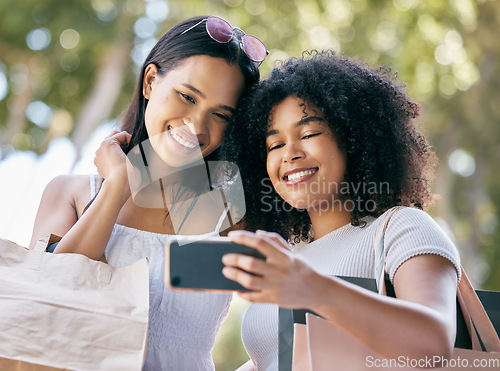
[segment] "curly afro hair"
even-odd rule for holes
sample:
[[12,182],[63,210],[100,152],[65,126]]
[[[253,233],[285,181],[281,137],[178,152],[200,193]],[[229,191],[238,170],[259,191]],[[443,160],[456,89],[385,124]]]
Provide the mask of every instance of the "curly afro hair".
[[[390,208],[397,205],[425,208],[434,200],[430,188],[436,158],[423,135],[414,126],[419,113],[419,106],[408,97],[402,84],[396,82],[396,76],[390,69],[379,67],[374,70],[361,61],[338,55],[332,51],[304,53],[303,58],[287,60],[273,70],[267,79],[254,89],[251,95],[242,100],[233,122],[226,131],[223,155],[226,160],[236,163],[241,175],[245,192],[246,212],[243,222],[246,229],[253,231],[260,229],[277,232],[292,242],[310,241],[312,237],[310,220],[306,211],[295,209],[285,203],[273,188],[266,170],[266,134],[272,109],[289,96],[295,96],[307,102],[312,102],[321,110],[346,158],[346,171],[343,182],[353,185],[342,197],[355,206],[350,212],[352,225],[359,226],[365,225],[364,217],[369,216],[377,217]],[[387,187],[358,186],[384,183]]]

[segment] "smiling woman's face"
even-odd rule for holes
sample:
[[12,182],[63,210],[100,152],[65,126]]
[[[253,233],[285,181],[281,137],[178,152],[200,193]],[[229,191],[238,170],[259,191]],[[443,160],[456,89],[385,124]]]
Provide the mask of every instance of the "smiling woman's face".
[[150,65],[146,68],[143,87],[144,96],[148,101],[145,113],[145,125],[153,148],[158,156],[168,165],[177,167],[198,161],[210,154],[221,145],[224,132],[233,114],[244,86],[244,78],[239,66],[228,64],[225,60],[204,55],[196,55],[186,59],[178,67],[160,76],[155,65]]
[[345,156],[339,148],[331,130],[328,125],[321,111],[312,102],[305,102],[301,99],[296,97],[288,97],[273,108],[266,141],[267,154],[267,171],[273,185],[279,195],[288,203],[296,208],[311,210],[311,208],[324,207],[330,207],[341,187],[346,167]]

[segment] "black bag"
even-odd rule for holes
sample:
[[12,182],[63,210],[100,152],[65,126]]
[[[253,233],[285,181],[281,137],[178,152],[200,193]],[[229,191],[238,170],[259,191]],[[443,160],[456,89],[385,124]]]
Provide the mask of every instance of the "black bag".
[[[312,313],[318,315],[311,311],[303,309],[296,309],[292,310],[283,308],[279,308],[279,371],[290,371],[292,366],[293,347],[294,323],[306,324],[305,317],[305,313]],[[481,290],[475,290],[497,333],[500,337],[500,292]],[[457,328],[455,344],[456,348],[472,349],[472,342],[459,304],[457,299]],[[376,280],[371,278],[345,277],[338,277],[374,292],[378,292]],[[385,280],[387,296],[395,297],[394,289],[388,278]]]

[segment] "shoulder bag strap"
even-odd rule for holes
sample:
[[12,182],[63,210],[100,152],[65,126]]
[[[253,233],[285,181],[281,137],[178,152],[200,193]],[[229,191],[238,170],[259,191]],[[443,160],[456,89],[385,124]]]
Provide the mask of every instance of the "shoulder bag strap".
[[[500,352],[500,339],[485,310],[470,282],[462,266],[462,277],[458,289],[457,294],[467,327],[475,350],[481,350],[475,329],[484,345],[486,351],[491,352]],[[384,276],[385,272],[384,235],[389,220],[400,207],[393,207],[384,217],[377,230],[374,241],[375,265],[375,276],[377,283],[379,294],[386,295]]]
[[374,253],[375,257],[374,272],[374,276],[376,281],[379,294],[386,295],[385,278],[385,260],[384,239],[385,231],[390,220],[393,215],[397,211],[403,207],[397,206],[389,210],[385,215],[377,229],[374,240]]
[[469,330],[474,347],[474,326],[487,352],[500,352],[500,340],[497,333],[488,316],[483,306],[471,284],[462,266],[462,273],[461,280],[458,287],[458,295],[464,300],[461,300],[460,305],[467,325],[469,318],[471,318],[473,325]]
[[48,246],[54,243],[58,243],[61,239],[61,237],[54,234],[48,234],[38,240],[33,249],[35,251],[45,252]]

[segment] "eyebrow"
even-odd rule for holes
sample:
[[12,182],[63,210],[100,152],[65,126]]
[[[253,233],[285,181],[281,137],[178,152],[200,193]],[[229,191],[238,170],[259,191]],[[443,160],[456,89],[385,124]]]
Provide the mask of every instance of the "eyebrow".
[[199,90],[193,86],[189,84],[181,84],[185,87],[189,89],[193,92],[201,97],[201,98],[206,99],[205,93],[204,95],[200,90]]
[[219,105],[219,107],[225,109],[230,112],[233,113],[235,113],[236,109],[232,107],[225,105]]
[[[327,121],[323,118],[318,116],[306,116],[308,117],[304,117],[294,125],[297,127],[307,125],[312,121],[318,121],[324,123]],[[279,133],[279,131],[275,129],[273,129],[268,131],[265,135],[266,139],[271,136]]]
[[[190,90],[194,93],[200,96],[201,98],[206,99],[206,95],[202,93],[202,92],[193,86],[189,84],[182,84],[182,85]],[[235,108],[225,105],[219,105],[219,107],[228,111],[232,113],[233,113],[237,110]]]

